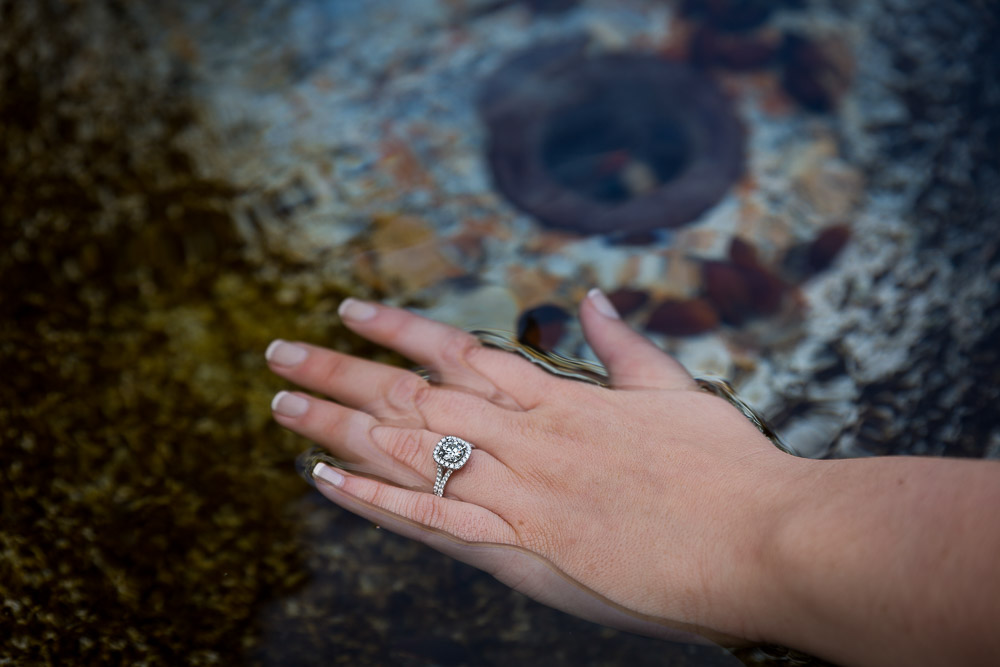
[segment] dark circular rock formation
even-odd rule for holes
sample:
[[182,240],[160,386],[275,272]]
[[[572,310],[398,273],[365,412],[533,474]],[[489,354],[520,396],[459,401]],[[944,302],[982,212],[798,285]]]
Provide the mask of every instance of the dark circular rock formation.
[[489,129],[488,157],[496,187],[518,207],[536,216],[543,224],[585,234],[627,233],[683,225],[692,221],[720,200],[742,173],[744,160],[744,132],[725,95],[700,71],[650,55],[636,54],[588,55],[584,40],[537,47],[515,57],[489,78],[481,92],[478,108]]

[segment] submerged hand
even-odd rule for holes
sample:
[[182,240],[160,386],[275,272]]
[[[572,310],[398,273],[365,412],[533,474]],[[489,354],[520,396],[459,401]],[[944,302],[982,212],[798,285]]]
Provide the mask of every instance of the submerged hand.
[[[276,421],[323,446],[360,476],[320,464],[318,489],[340,506],[486,570],[534,598],[587,618],[644,633],[677,638],[692,630],[718,640],[757,637],[748,603],[766,596],[753,574],[766,536],[770,494],[763,488],[792,458],[778,451],[732,406],[700,390],[680,365],[625,325],[598,291],[583,302],[580,316],[587,339],[612,376],[609,388],[556,377],[514,354],[481,346],[473,335],[395,308],[349,300],[340,309],[345,323],[358,334],[397,351],[432,371],[432,384],[410,372],[306,344],[277,342],[267,350],[272,371],[333,401],[320,400],[301,393],[280,393],[273,405]],[[476,445],[466,465],[451,476],[442,499],[430,493],[437,469],[431,451],[444,435],[455,435]]]

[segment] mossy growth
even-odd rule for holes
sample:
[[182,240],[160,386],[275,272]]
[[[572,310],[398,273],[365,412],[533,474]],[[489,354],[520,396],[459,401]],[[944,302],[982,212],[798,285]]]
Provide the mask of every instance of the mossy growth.
[[[128,76],[128,68],[156,73],[122,8],[109,1],[95,21],[108,34],[93,36],[95,4],[44,2],[0,9],[0,148],[0,285],[0,510],[0,630],[4,656],[19,664],[228,664],[252,651],[257,633],[253,618],[258,605],[303,584],[296,516],[285,509],[308,488],[294,470],[294,457],[306,444],[272,423],[267,403],[283,384],[267,371],[262,352],[272,338],[302,339],[371,355],[373,350],[341,328],[334,311],[347,289],[273,256],[251,260],[232,218],[233,187],[200,176],[175,140],[193,118],[175,76]],[[87,46],[106,38],[106,50]]]

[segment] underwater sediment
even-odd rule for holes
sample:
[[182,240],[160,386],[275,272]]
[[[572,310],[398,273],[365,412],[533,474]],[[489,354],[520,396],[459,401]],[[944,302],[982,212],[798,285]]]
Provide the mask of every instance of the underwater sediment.
[[[834,11],[823,2],[753,16],[692,14],[677,24],[670,3],[639,3],[652,12],[644,23],[594,1],[540,11],[542,3],[512,3],[497,12],[445,14],[434,2],[353,40],[300,27],[313,4],[268,3],[258,12],[224,1],[158,11],[111,2],[0,4],[0,366],[0,548],[0,656],[17,662],[250,663],[506,663],[547,653],[557,664],[577,664],[595,655],[636,664],[663,664],[659,643],[599,628],[536,605],[462,565],[376,529],[318,499],[297,475],[292,461],[307,444],[272,425],[266,405],[279,386],[263,365],[262,351],[273,337],[298,338],[391,360],[340,329],[335,308],[345,294],[393,300],[471,325],[481,316],[542,343],[581,353],[571,319],[575,300],[595,282],[609,291],[630,317],[685,360],[734,375],[747,399],[767,412],[786,438],[817,457],[894,453],[1000,457],[1000,425],[994,409],[1000,378],[1000,285],[997,57],[989,47],[996,12],[975,5],[883,0]],[[484,158],[485,131],[475,104],[478,85],[530,41],[582,32],[609,50],[619,43],[683,55],[711,69],[747,124],[748,178],[732,187],[719,205],[681,230],[630,238],[581,238],[549,232],[494,193]],[[846,89],[818,36],[831,25],[855,51],[852,80]],[[787,289],[765,291],[809,308],[776,313],[756,291],[748,298],[738,285],[781,278]],[[808,36],[823,46],[784,62],[774,32]],[[679,651],[675,664],[725,664],[723,655]],[[803,60],[837,75],[818,88],[803,72]],[[422,81],[462,93],[430,101],[420,93]],[[331,24],[365,23],[358,10],[340,7]],[[790,144],[801,168],[793,188],[786,177]],[[315,113],[332,98],[345,117]],[[344,98],[322,96],[332,84],[345,87]],[[851,231],[838,245],[835,222]],[[752,256],[732,239],[751,239]],[[355,78],[334,81],[343,65]],[[698,38],[681,41],[679,24]],[[349,114],[369,109],[373,122]]]

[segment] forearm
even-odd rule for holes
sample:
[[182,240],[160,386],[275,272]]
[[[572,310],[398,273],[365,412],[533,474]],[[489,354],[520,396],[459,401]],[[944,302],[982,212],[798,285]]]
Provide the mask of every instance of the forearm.
[[920,458],[881,458],[857,460],[802,462],[788,492],[786,508],[777,516],[763,551],[765,578],[774,584],[761,631],[770,641],[787,644],[845,664],[984,664],[1000,657],[1000,637],[995,630],[1000,619],[1000,569],[995,565],[1000,557],[1000,463]]

